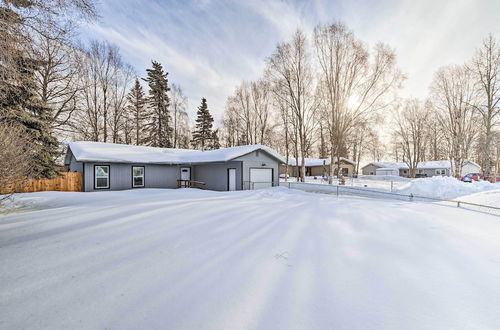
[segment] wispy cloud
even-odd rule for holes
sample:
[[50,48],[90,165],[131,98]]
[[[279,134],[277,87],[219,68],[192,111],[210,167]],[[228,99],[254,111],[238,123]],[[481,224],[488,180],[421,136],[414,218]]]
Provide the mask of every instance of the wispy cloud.
[[216,1],[207,0],[173,1],[108,0],[102,4],[102,19],[100,23],[87,26],[83,33],[89,38],[107,39],[121,48],[125,58],[142,75],[152,59],[161,61],[169,73],[170,80],[181,85],[190,99],[190,110],[194,112],[201,97],[207,97],[211,108],[217,117],[222,113],[226,98],[240,81],[258,78],[262,73],[265,58],[272,53],[277,42],[288,39],[298,27],[310,32],[316,24],[342,21],[348,24],[360,38],[371,44],[381,41],[396,49],[400,66],[410,76],[402,93],[407,96],[425,97],[434,72],[442,65],[467,61],[486,34],[500,32],[500,2],[495,0],[482,0],[478,1],[462,0],[439,1],[433,0],[386,0],[375,3],[367,0],[347,1],[312,0],[308,1],[263,0],[241,1],[222,0]]

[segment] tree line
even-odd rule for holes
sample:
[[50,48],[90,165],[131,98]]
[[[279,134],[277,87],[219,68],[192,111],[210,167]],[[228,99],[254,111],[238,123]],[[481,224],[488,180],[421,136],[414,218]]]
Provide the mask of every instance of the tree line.
[[[42,0],[36,1],[0,0],[0,129],[3,138],[0,159],[1,164],[0,183],[3,187],[22,177],[41,178],[52,178],[59,173],[64,141],[77,140],[133,144],[160,147],[210,149],[219,147],[218,131],[213,128],[213,119],[208,109],[207,100],[202,98],[195,127],[191,127],[187,110],[188,102],[180,85],[169,83],[168,74],[160,63],[153,60],[144,77],[139,77],[131,66],[123,61],[119,48],[106,41],[92,41],[85,46],[76,38],[79,20],[95,21],[98,17],[94,0]],[[6,165],[14,160],[24,166]]]
[[[160,62],[154,61],[141,78],[128,63],[124,62],[117,47],[105,41],[93,41],[84,46],[76,37],[79,20],[95,20],[98,16],[93,0],[0,0],[0,129],[3,135],[0,160],[2,164],[0,184],[5,185],[20,177],[49,178],[58,174],[63,141],[82,140],[179,148],[214,149],[249,144],[266,144],[276,149],[288,159],[295,158],[300,169],[300,179],[305,180],[305,157],[330,158],[329,178],[339,174],[336,164],[344,157],[354,160],[357,174],[361,160],[379,161],[390,158],[407,163],[413,177],[419,161],[453,159],[453,173],[458,176],[463,160],[470,159],[478,161],[487,177],[497,174],[500,154],[499,130],[500,114],[500,46],[493,36],[487,37],[471,59],[464,64],[447,66],[436,71],[427,99],[404,99],[397,95],[406,77],[397,66],[396,52],[383,42],[372,46],[361,40],[344,23],[318,25],[309,35],[298,29],[289,40],[278,43],[273,53],[266,58],[264,71],[259,79],[242,82],[227,99],[226,106],[218,128],[208,108],[206,99],[202,98],[194,125],[189,122],[187,98],[179,85],[170,83],[168,73]],[[20,156],[28,166],[7,166],[6,162],[13,160],[20,164]],[[390,137],[382,136],[382,131],[390,131]],[[11,150],[19,151],[15,158]]]
[[[464,160],[476,160],[481,166],[487,178],[499,173],[500,141],[500,46],[493,36],[488,36],[469,62],[459,65],[452,65],[441,68],[435,74],[428,97],[423,100],[401,98],[398,92],[407,77],[397,66],[395,50],[381,42],[371,47],[356,36],[345,24],[335,23],[328,25],[318,25],[310,36],[299,29],[290,40],[278,44],[275,50],[266,60],[266,67],[260,78],[254,81],[243,81],[228,98],[222,120],[222,145],[229,146],[256,143],[267,144],[281,152],[287,159],[294,158],[300,168],[298,180],[305,180],[305,157],[330,158],[329,173],[330,183],[339,170],[335,164],[343,157],[352,159],[355,163],[354,173],[358,173],[361,159],[370,161],[393,160],[407,163],[412,177],[416,176],[418,163],[422,161],[450,159],[453,163],[452,174],[459,177]],[[389,137],[382,135],[384,131],[389,132]]]

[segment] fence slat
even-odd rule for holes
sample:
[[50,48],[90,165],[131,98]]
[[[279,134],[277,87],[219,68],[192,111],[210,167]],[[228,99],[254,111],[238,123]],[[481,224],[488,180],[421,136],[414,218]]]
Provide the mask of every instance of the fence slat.
[[[14,185],[14,189],[13,190],[17,193],[35,192],[42,191],[68,191],[77,192],[82,191],[82,174],[77,172],[65,172],[59,177],[52,179],[41,179],[37,180],[31,179]],[[0,190],[0,194],[5,194],[11,191],[10,186],[9,189]]]

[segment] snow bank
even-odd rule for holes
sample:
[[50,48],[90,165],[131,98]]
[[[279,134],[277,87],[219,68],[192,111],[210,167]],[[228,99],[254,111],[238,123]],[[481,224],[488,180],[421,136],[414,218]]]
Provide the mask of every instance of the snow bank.
[[410,182],[395,189],[395,192],[403,194],[427,197],[446,199],[454,199],[458,197],[472,194],[489,190],[498,189],[500,186],[484,181],[480,181],[478,182],[474,181],[471,183],[465,183],[452,177],[437,177],[414,179]]
[[461,201],[490,206],[496,207],[500,207],[500,184],[495,184],[495,190],[491,190],[473,194],[466,196],[460,197],[459,200]]
[[381,181],[407,181],[411,181],[412,179],[407,178],[399,176],[391,175],[361,175],[357,177],[359,178],[358,179],[364,180]]
[[499,329],[500,285],[500,221],[495,216],[440,205],[340,197],[274,188],[256,191],[218,192],[184,189],[171,190],[151,189],[86,193],[57,193],[51,192],[16,195],[15,203],[36,207],[35,211],[0,216],[0,329],[361,329]]

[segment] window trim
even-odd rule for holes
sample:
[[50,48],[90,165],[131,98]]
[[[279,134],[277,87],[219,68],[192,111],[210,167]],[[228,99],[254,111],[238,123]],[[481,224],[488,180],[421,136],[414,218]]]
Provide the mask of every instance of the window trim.
[[[131,165],[131,178],[132,188],[144,188],[145,186],[145,166],[137,166],[133,165],[132,167]],[[134,168],[141,168],[143,169],[142,180],[142,185],[135,185],[134,182],[134,178],[137,176],[134,176]]]
[[[110,181],[110,165],[98,165],[94,164],[94,174],[93,172],[94,180],[94,190],[103,190],[110,189],[111,182]],[[107,167],[108,169],[107,182],[107,186],[105,187],[98,187],[97,184],[96,167]]]

